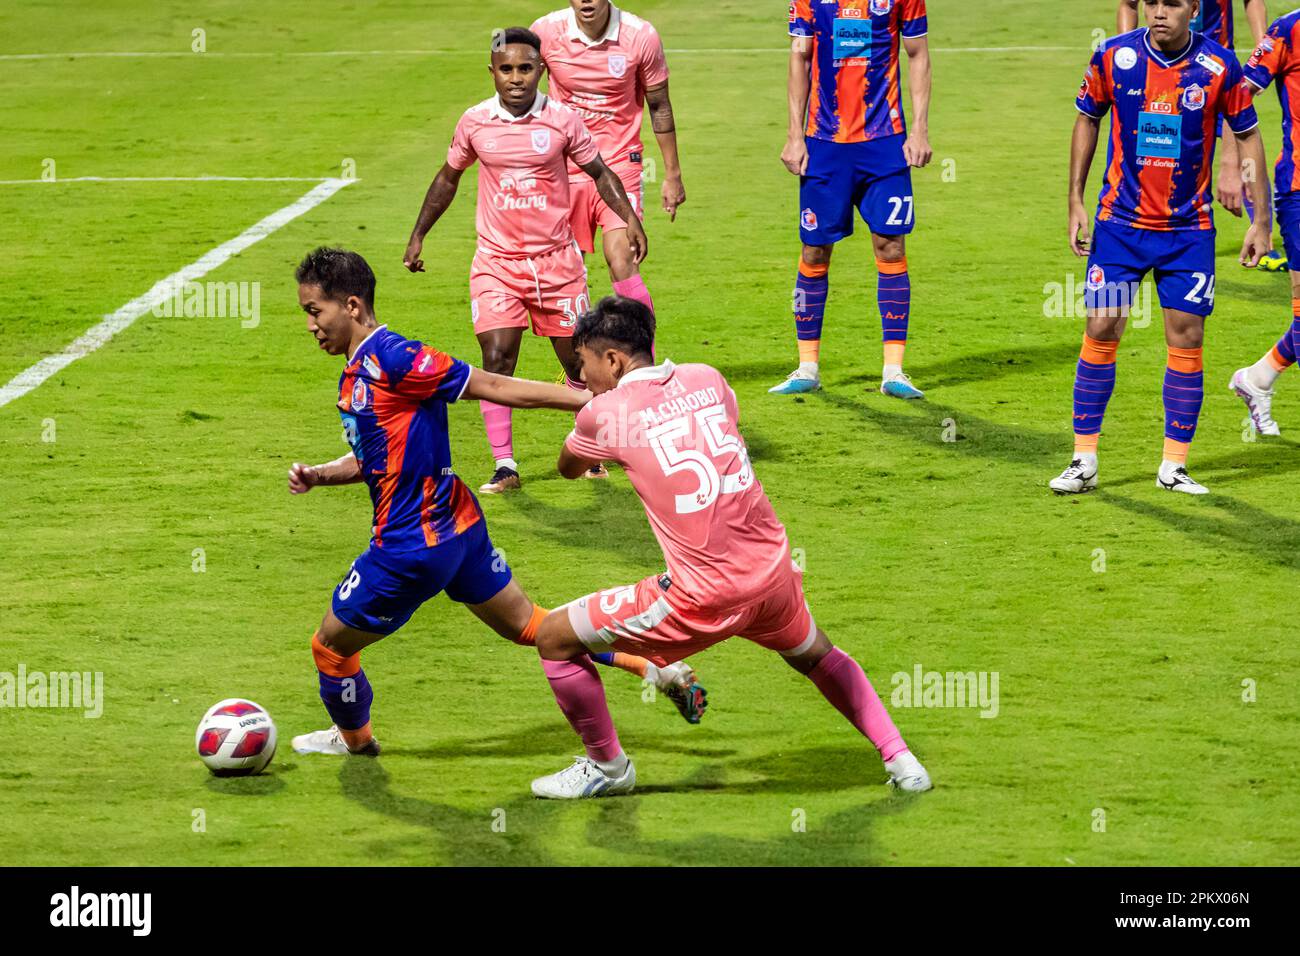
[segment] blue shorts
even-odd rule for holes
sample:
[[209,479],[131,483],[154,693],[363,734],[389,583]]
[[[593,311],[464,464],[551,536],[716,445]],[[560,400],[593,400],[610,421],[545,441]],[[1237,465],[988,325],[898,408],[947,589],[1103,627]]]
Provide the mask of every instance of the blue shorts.
[[809,159],[800,187],[800,240],[807,245],[830,245],[853,234],[853,211],[855,206],[872,232],[881,235],[904,235],[912,232],[915,216],[910,168],[903,155],[904,133],[866,142],[841,144],[809,137],[806,141]]
[[1300,192],[1277,193],[1274,201],[1277,221],[1283,238],[1284,249],[1290,269],[1300,270]]
[[1131,306],[1144,277],[1153,270],[1161,307],[1202,316],[1210,316],[1214,305],[1215,269],[1215,230],[1185,230],[1166,232],[1136,228],[1110,221],[1097,221],[1094,226],[1085,287],[1085,301],[1089,311]]
[[452,600],[466,604],[480,604],[494,597],[511,581],[512,574],[503,556],[492,545],[483,519],[449,541],[431,548],[394,552],[373,546],[354,561],[347,575],[334,591],[332,605],[333,614],[348,627],[367,632],[388,635],[402,627],[421,605],[444,590]]

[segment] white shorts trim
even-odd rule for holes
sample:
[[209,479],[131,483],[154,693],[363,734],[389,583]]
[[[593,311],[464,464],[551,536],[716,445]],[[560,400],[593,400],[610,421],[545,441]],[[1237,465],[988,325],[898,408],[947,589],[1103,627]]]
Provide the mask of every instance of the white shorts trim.
[[815,621],[812,617],[810,609],[805,600],[805,607],[809,609],[810,625],[808,633],[804,641],[794,648],[780,652],[782,656],[791,657],[799,656],[807,652],[812,646],[816,638],[817,628]]

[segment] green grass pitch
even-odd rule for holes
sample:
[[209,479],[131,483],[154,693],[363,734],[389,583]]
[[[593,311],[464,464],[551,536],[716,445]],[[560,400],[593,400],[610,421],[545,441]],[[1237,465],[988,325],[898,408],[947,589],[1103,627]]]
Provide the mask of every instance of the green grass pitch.
[[[632,6],[666,37],[689,201],[670,225],[649,188],[647,281],[659,307],[661,355],[717,365],[736,387],[757,472],[806,562],[808,598],[820,625],[863,664],[882,696],[914,669],[998,674],[998,715],[957,707],[892,709],[938,788],[916,800],[890,795],[875,753],[801,677],[758,648],[734,640],[695,659],[713,706],[694,728],[620,672],[604,672],[615,718],[643,785],[634,796],[573,806],[533,801],[527,784],[578,751],[532,654],[500,640],[442,597],[365,657],[385,756],[378,761],[296,757],[287,738],[324,725],[308,643],[335,584],[368,539],[368,503],[361,487],[287,494],[286,466],[342,454],[333,394],[340,368],[305,335],[291,274],[299,257],[320,242],[356,247],[377,269],[380,321],[474,361],[467,297],[475,175],[426,245],[427,275],[400,268],[406,236],[461,110],[491,94],[484,53],[491,28],[529,22],[561,1],[363,4],[176,2],[12,3],[0,10],[0,180],[38,180],[52,159],[58,177],[337,177],[351,161],[359,180],[211,273],[210,281],[261,283],[261,320],[146,317],[0,412],[0,671],[103,671],[104,714],[0,708],[0,843],[6,864],[1060,864],[1290,864],[1300,855],[1300,661],[1296,649],[1300,383],[1283,378],[1276,407],[1283,439],[1243,441],[1243,407],[1224,387],[1232,370],[1257,358],[1287,323],[1287,280],[1235,265],[1243,224],[1220,214],[1218,305],[1206,338],[1206,404],[1191,464],[1214,494],[1199,501],[1158,491],[1152,480],[1162,437],[1160,321],[1128,331],[1103,444],[1102,490],[1082,500],[1055,499],[1045,487],[1070,454],[1070,390],[1083,320],[1044,315],[1048,284],[1083,278],[1065,243],[1065,180],[1072,102],[1096,30],[1114,31],[1113,1],[930,0],[935,163],[915,175],[918,227],[908,246],[915,291],[908,369],[929,400],[903,404],[878,394],[879,333],[869,241],[860,232],[834,258],[821,392],[800,402],[765,394],[795,362],[789,303],[797,248],[797,185],[777,160],[785,130],[785,4],[644,0]],[[310,189],[300,182],[62,182],[0,187],[0,385],[66,345],[112,311]],[[566,416],[517,413],[523,493],[483,502],[493,535],[531,596],[549,606],[656,571],[662,560],[628,481],[566,483],[551,472]],[[193,727],[210,703],[237,694],[262,702],[279,723],[280,755],[260,778],[211,779],[193,753]],[[491,465],[476,406],[451,410],[457,468],[476,487]],[[550,348],[528,339],[520,372],[553,380]],[[1278,107],[1271,93],[1259,100],[1269,155],[1278,147]],[[173,56],[13,57],[62,52],[173,52]],[[609,289],[602,262],[591,262],[593,294]]]

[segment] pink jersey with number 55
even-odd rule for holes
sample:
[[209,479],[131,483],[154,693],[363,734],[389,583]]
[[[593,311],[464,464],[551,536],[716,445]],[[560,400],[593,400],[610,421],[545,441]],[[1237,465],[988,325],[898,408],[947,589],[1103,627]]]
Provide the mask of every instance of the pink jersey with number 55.
[[786,534],[752,469],[744,442],[737,428],[738,408],[734,392],[719,371],[702,363],[676,366],[667,360],[660,365],[638,369],[624,376],[617,387],[594,398],[579,414],[565,445],[574,454],[585,459],[616,462],[622,467],[640,497],[665,558],[677,607],[682,599],[700,610],[735,608],[760,597],[788,576],[792,559]]

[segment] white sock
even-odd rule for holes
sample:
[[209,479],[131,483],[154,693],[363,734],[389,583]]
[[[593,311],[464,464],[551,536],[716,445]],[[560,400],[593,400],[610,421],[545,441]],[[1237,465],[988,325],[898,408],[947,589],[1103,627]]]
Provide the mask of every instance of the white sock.
[[895,364],[884,364],[882,372],[882,380],[886,381],[902,373],[902,366]]
[[597,765],[607,777],[616,778],[622,776],[626,771],[629,761],[625,753],[620,750],[619,754],[614,760],[608,761],[595,761]]
[[518,466],[516,462],[513,458],[503,458],[495,460],[495,468],[507,468],[513,471],[518,471]]
[[1171,473],[1179,468],[1185,468],[1185,463],[1172,461],[1167,459],[1163,459],[1160,468],[1160,475],[1166,475]]
[[1266,355],[1246,370],[1245,378],[1250,385],[1262,391],[1268,391],[1272,389],[1280,373],[1271,363],[1269,355]]
[[1078,459],[1084,464],[1095,470],[1098,463],[1098,455],[1094,452],[1076,452],[1074,457]]
[[819,378],[819,365],[815,362],[800,362],[798,371],[808,377]]
[[644,680],[648,680],[662,690],[660,670],[657,665],[647,661]]

